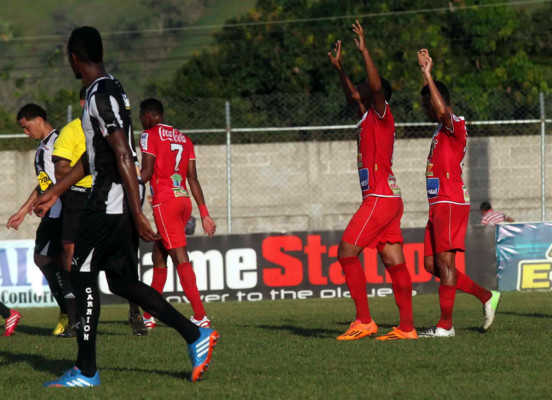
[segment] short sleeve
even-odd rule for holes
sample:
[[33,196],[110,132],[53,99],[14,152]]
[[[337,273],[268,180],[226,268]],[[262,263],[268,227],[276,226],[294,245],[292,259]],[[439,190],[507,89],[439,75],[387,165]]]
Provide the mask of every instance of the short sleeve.
[[96,93],[91,98],[89,104],[89,113],[92,118],[96,119],[103,136],[105,137],[123,128],[122,118],[120,114],[120,107],[115,97],[107,93]]
[[147,130],[142,133],[140,140],[140,146],[142,153],[152,154],[150,155],[156,156],[156,135],[157,137],[156,132],[152,132],[151,130]]
[[75,134],[72,122],[63,128],[60,133],[54,144],[54,148],[52,154],[54,156],[62,158],[70,161],[74,161],[73,159],[75,143]]

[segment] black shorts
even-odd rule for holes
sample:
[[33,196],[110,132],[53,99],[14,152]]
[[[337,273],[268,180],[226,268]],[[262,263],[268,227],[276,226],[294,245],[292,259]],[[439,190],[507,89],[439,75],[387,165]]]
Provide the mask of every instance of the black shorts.
[[34,254],[47,256],[50,257],[57,257],[63,250],[61,241],[62,225],[61,218],[51,218],[47,216],[42,218],[40,223],[37,229],[36,234]]
[[91,189],[77,186],[73,186],[70,190],[65,193],[61,196],[62,204],[62,235],[61,237],[62,243],[74,243],[76,238],[77,231],[81,216],[86,207],[86,205]]
[[86,209],[82,214],[76,238],[72,271],[89,272],[96,272],[101,270],[114,272],[125,275],[137,276],[138,250],[139,239],[135,227],[134,222],[130,214],[106,214],[102,212]]

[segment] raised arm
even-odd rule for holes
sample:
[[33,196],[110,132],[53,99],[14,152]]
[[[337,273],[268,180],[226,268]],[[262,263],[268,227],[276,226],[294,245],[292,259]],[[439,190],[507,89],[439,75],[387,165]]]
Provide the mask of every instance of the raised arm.
[[128,140],[123,129],[119,129],[105,137],[114,154],[118,170],[123,182],[123,186],[126,194],[129,205],[139,236],[146,241],[151,241],[159,239],[159,235],[155,234],[150,225],[142,210],[138,184],[138,178],[134,158],[128,143]]
[[[431,73],[433,61],[427,52],[427,56],[422,61],[422,65],[421,67],[423,76],[429,88],[431,103],[435,111],[438,118],[449,131],[453,131],[452,115],[449,108],[442,97],[433,80]],[[428,51],[423,49],[419,52]]]
[[362,54],[364,60],[368,83],[372,93],[372,105],[377,113],[381,116],[385,113],[386,104],[385,95],[381,83],[381,79],[377,69],[373,61],[370,56],[369,52],[365,45],[363,28],[357,19],[356,22],[353,26],[353,30],[357,36],[355,40],[357,48]]
[[336,70],[340,79],[341,86],[342,86],[347,103],[353,106],[357,109],[359,116],[361,116],[367,111],[361,100],[359,92],[350,80],[345,71],[343,66],[342,57],[342,53],[341,40],[337,40],[336,44],[334,49],[335,55],[328,51],[328,55],[332,64]]
[[207,211],[204,198],[202,189],[197,176],[196,164],[195,160],[190,160],[188,164],[187,174],[187,178],[190,190],[200,210],[201,219],[204,232],[212,238],[215,233],[216,229],[216,225],[210,216],[205,214]]

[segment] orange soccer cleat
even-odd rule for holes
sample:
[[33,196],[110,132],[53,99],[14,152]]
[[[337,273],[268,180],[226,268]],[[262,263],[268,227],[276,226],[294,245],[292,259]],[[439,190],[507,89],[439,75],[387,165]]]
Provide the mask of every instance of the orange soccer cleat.
[[360,320],[355,320],[352,324],[351,322],[349,329],[343,334],[337,337],[337,340],[354,340],[362,338],[366,336],[369,336],[377,333],[378,328],[376,324],[372,319],[370,323],[366,324],[361,323]]
[[418,339],[418,337],[417,333],[415,329],[413,329],[409,332],[405,332],[401,330],[394,326],[392,331],[382,336],[375,338],[378,340],[390,340],[411,339]]

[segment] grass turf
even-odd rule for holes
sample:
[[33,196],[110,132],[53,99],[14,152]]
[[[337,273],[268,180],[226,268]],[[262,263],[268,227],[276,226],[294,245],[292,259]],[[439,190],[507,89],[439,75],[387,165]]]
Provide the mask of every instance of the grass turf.
[[[191,370],[184,342],[175,331],[161,324],[147,337],[133,337],[126,321],[127,306],[103,306],[99,329],[98,360],[102,385],[91,389],[67,389],[59,396],[65,398],[204,398],[238,398],[242,399],[277,398],[295,399],[316,398],[494,398],[548,398],[550,391],[552,339],[550,334],[552,292],[527,293],[505,293],[494,323],[488,333],[482,334],[479,328],[483,321],[480,302],[466,295],[458,294],[455,310],[456,337],[413,341],[382,342],[367,338],[350,342],[336,342],[335,337],[344,331],[353,317],[353,305],[351,299],[286,301],[246,303],[209,303],[207,309],[223,338],[215,350],[211,367],[203,381],[193,384],[186,380]],[[0,337],[0,385],[3,399],[52,398],[54,389],[43,389],[40,383],[53,379],[73,364],[76,354],[76,341],[49,336],[57,317],[55,309],[23,309],[23,319],[12,337]],[[438,317],[438,302],[436,294],[414,297],[414,315],[418,331],[435,323]],[[398,319],[393,297],[370,299],[371,311],[382,333],[388,332]],[[179,309],[190,315],[190,309],[180,304]]]

